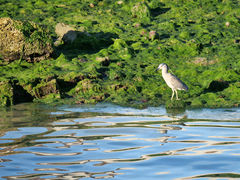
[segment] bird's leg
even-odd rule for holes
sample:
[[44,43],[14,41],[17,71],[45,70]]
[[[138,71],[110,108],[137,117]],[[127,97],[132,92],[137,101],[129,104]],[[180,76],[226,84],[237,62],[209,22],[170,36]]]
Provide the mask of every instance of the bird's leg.
[[176,94],[176,100],[180,100],[178,97],[177,90],[175,90]]
[[171,100],[173,100],[174,94],[174,90],[172,88],[172,95]]

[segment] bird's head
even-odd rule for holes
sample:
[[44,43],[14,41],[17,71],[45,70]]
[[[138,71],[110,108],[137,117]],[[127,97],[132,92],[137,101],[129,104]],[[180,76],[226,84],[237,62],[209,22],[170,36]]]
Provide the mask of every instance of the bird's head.
[[168,69],[168,68],[167,64],[163,63],[159,64],[158,68],[155,70],[158,71],[160,69],[166,69],[164,68]]

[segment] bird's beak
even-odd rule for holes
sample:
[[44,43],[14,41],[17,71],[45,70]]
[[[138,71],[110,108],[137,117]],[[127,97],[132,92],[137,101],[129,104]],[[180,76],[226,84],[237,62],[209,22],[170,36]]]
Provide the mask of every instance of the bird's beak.
[[154,71],[156,72],[160,69],[158,68]]

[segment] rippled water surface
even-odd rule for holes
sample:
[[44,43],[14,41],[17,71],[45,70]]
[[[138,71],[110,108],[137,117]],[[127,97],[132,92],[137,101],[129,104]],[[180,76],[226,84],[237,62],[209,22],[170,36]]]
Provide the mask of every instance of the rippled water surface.
[[51,107],[45,105],[27,104],[22,104],[6,109],[0,109],[0,179],[102,179],[106,178],[113,179],[170,179],[240,179],[240,108],[220,109],[197,109],[181,111],[166,111],[164,107],[153,107],[145,109],[137,109],[108,104],[100,104],[89,106],[80,105]]

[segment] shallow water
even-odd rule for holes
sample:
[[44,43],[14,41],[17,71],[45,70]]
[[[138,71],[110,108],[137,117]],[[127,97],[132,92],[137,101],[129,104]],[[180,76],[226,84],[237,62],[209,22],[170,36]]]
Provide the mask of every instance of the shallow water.
[[22,104],[6,109],[0,109],[0,175],[1,179],[102,179],[106,178],[113,179],[195,179],[240,179],[240,108],[218,109],[196,109],[181,111],[166,111],[164,107],[152,107],[145,109],[137,109],[108,104],[66,106],[50,107],[45,105],[27,104]]

